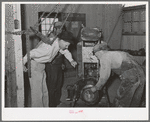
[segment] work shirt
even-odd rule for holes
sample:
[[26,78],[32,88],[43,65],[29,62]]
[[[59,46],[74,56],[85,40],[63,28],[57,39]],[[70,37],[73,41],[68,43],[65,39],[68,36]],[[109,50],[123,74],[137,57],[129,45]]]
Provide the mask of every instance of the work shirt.
[[[36,62],[43,63],[51,62],[57,54],[59,52],[65,56],[70,62],[74,60],[73,59],[71,53],[67,50],[69,49],[63,50],[59,48],[58,37],[53,43],[52,45],[46,44],[47,43],[42,43],[42,44],[38,46],[39,47],[30,51],[30,58],[35,60]],[[26,64],[27,60],[27,55],[25,55],[23,59],[24,64]]]

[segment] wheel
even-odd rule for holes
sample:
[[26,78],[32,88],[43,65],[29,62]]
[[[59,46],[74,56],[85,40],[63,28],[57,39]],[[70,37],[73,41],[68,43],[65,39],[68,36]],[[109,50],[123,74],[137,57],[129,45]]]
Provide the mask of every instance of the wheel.
[[97,82],[95,79],[89,78],[90,79],[85,79],[86,83],[86,84],[82,90],[81,93],[81,98],[85,103],[86,104],[92,106],[90,105],[94,105],[99,102],[100,96],[99,95],[99,91],[97,91],[93,93],[90,89],[91,87],[92,89],[93,85],[94,87]]

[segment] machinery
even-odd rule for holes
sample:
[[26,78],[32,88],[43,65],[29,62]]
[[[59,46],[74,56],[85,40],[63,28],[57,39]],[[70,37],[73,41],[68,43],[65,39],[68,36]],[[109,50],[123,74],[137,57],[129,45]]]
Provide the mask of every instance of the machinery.
[[102,31],[96,28],[89,28],[83,27],[81,30],[81,40],[78,44],[77,46],[78,70],[78,75],[80,79],[75,84],[67,86],[68,93],[68,97],[66,100],[72,101],[71,107],[72,106],[73,108],[80,97],[82,101],[84,101],[87,105],[91,106],[99,102],[100,98],[100,94],[98,90],[94,93],[89,89],[94,86],[95,86],[99,78],[99,71],[98,73],[99,67],[99,62],[97,58],[93,55],[92,50],[95,44],[100,43],[102,35]]

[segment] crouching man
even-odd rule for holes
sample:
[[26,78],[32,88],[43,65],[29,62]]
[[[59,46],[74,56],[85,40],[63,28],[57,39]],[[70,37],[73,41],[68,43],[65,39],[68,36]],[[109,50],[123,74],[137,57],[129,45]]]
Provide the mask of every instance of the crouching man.
[[[73,67],[74,67],[77,65],[76,61],[73,60],[72,57],[71,53],[67,50],[70,44],[74,42],[72,40],[73,38],[71,34],[67,31],[63,32],[65,31],[61,32],[53,43],[52,45],[46,44],[47,43],[42,43],[36,48],[30,51],[31,65],[31,76],[30,80],[31,94],[31,107],[44,107],[44,106],[48,107],[48,94],[47,95],[47,97],[43,98],[45,93],[48,93],[48,92],[46,84],[45,67],[45,63],[50,62],[52,61],[59,52],[65,56],[70,62]],[[25,55],[23,59],[24,66],[27,62],[27,55]],[[53,39],[54,38],[50,38],[49,41],[52,41]],[[38,66],[40,65],[42,68],[42,69]],[[54,98],[49,98],[52,99]],[[25,67],[24,69],[26,69]]]
[[91,88],[91,91],[94,92],[97,90],[101,90],[107,81],[110,76],[111,71],[112,71],[118,75],[120,77],[121,83],[117,91],[117,95],[114,100],[113,106],[118,107],[138,107],[140,104],[144,87],[145,81],[145,75],[141,65],[138,64],[134,59],[134,57],[125,52],[119,51],[108,51],[108,45],[105,43],[101,43],[103,44],[98,44],[94,46],[93,51],[100,62],[100,70],[99,72],[100,76],[99,80],[95,86]]

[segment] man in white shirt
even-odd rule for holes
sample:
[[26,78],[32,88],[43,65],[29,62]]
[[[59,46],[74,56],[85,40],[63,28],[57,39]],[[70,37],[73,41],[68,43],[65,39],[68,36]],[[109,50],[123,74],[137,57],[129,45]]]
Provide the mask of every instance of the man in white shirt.
[[[49,107],[55,107],[59,105],[60,104],[61,104],[60,98],[61,100],[61,91],[62,89],[64,76],[63,75],[63,70],[65,66],[64,63],[64,55],[59,52],[57,56],[53,59],[53,61],[46,63],[45,67],[46,75],[46,80],[48,89],[49,97]],[[61,25],[62,27],[63,23],[58,21],[54,23],[53,31],[50,35],[50,37],[57,35],[58,33],[62,31],[66,31],[66,27],[65,24],[61,30],[60,31]]]
[[[42,43],[38,46],[39,47],[30,51],[30,58],[34,60],[31,60],[31,77],[30,81],[31,93],[31,106],[34,107],[43,107],[43,104],[45,104],[44,106],[48,107],[48,103],[46,99],[46,101],[43,101],[44,94],[45,93],[47,92],[46,84],[45,79],[45,70],[44,72],[45,67],[45,63],[50,62],[53,60],[58,53],[59,52],[65,56],[69,61],[74,68],[77,64],[72,58],[72,56],[68,50],[69,45],[74,42],[71,40],[73,39],[72,35],[67,31],[60,33],[56,39],[53,43],[52,45],[46,44],[47,43]],[[25,55],[23,59],[24,66],[27,62],[27,55]],[[43,65],[42,72],[37,70],[40,70],[37,65]],[[50,38],[50,41],[54,39],[52,38]],[[43,91],[41,90],[45,89],[44,93],[43,92]],[[42,85],[43,82],[45,85]],[[44,86],[44,88],[42,87]]]

